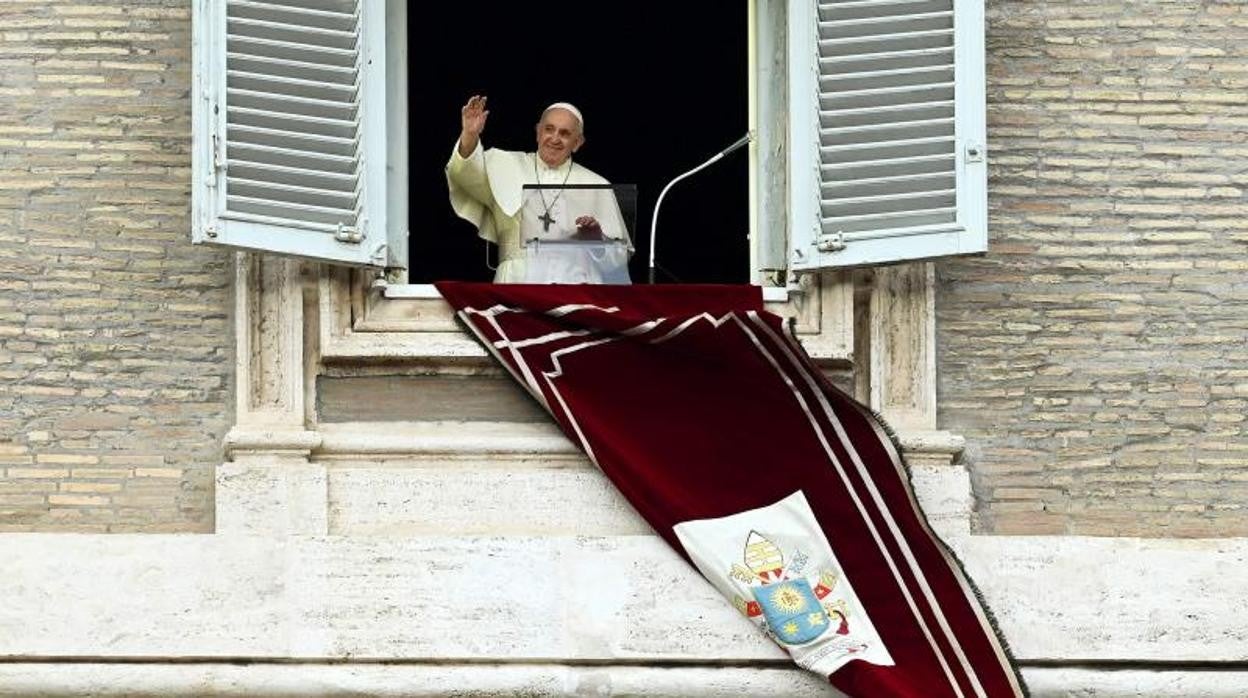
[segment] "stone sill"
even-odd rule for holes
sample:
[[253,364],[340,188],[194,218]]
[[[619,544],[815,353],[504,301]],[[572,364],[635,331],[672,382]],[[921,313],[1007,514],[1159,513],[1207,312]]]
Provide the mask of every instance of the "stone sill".
[[[374,285],[382,287],[385,298],[396,299],[402,298],[417,299],[442,299],[434,284],[386,284],[382,283]],[[763,286],[762,293],[764,302],[771,303],[784,303],[789,300],[790,290],[782,287]]]
[[[285,697],[295,695],[445,696],[462,695],[467,687],[497,695],[642,695],[652,698],[740,698],[786,696],[810,698],[841,695],[809,673],[767,664],[748,666],[654,666],[622,664],[597,665],[441,663],[381,664],[352,661],[239,664],[220,662],[170,663],[153,662],[97,663],[85,660],[70,662],[19,662],[0,664],[0,695],[28,698],[91,695],[165,695]],[[1126,670],[1023,666],[1022,672],[1034,698],[1063,698],[1075,692],[1088,698],[1137,698],[1141,696],[1184,696],[1188,698],[1241,698],[1248,683],[1248,670],[1137,668]]]

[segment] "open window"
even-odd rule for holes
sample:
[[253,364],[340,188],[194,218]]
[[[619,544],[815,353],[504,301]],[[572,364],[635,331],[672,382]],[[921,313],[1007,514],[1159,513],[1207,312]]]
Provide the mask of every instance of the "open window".
[[[632,279],[645,279],[652,214],[659,193],[669,180],[697,165],[740,138],[748,130],[748,5],[720,0],[643,1],[595,4],[591,12],[544,3],[457,4],[441,8],[437,23],[414,14],[409,19],[409,88],[412,124],[410,198],[413,203],[410,282],[423,283],[445,278],[490,280],[496,251],[477,236],[474,226],[456,216],[448,206],[444,166],[460,131],[459,109],[471,94],[487,95],[490,114],[483,136],[484,146],[526,152],[535,150],[534,127],[544,107],[557,101],[571,101],[584,113],[586,144],[572,159],[617,184],[636,186],[637,226],[631,231],[636,249],[630,268]],[[658,226],[659,280],[666,282],[747,282],[749,278],[749,158],[743,150],[676,186],[664,201]]]
[[[804,272],[978,252],[986,250],[986,187],[982,0],[748,0],[744,7],[708,3],[705,12],[749,13],[751,69],[738,79],[750,85],[747,109],[758,138],[751,151],[748,198],[752,212],[735,235],[751,234],[747,279],[776,281],[787,272]],[[407,267],[408,100],[406,48],[406,4],[400,0],[196,0],[194,20],[193,241],[300,256],[345,265],[398,269]],[[649,50],[641,38],[619,46],[576,44],[576,51]],[[441,170],[445,153],[419,167]],[[653,103],[651,96],[631,93],[623,98]],[[642,4],[631,10],[644,16],[650,6]],[[519,113],[521,125],[533,118]]]

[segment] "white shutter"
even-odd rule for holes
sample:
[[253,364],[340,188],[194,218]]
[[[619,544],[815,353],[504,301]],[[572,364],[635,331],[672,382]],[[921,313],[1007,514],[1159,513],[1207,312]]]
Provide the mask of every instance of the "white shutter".
[[195,9],[195,72],[193,241],[287,254],[347,264],[385,266],[387,261],[385,1],[377,0],[198,0]]
[[987,249],[983,17],[983,0],[790,0],[791,142],[793,146],[791,221],[793,270],[853,266],[981,252]]

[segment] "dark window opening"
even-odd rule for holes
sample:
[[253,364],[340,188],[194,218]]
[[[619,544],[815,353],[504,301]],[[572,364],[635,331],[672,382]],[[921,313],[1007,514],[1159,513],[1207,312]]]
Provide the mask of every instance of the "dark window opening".
[[[409,56],[410,283],[425,283],[440,279],[489,280],[485,246],[473,227],[451,212],[443,170],[460,129],[460,108],[472,94],[488,95],[490,115],[482,140],[486,147],[532,151],[535,145],[534,127],[544,106],[557,101],[571,101],[586,115],[586,143],[575,159],[615,183],[635,183],[638,189],[638,214],[630,272],[635,283],[646,279],[652,209],[663,186],[672,178],[704,161],[745,134],[747,126],[747,4],[705,0],[670,3],[646,1],[594,5],[591,12],[556,3],[456,3],[440,6],[436,22],[415,11],[409,14]],[[659,223],[658,264],[677,278],[658,275],[663,282],[738,283],[748,282],[748,157],[743,149],[672,188],[664,202]]]

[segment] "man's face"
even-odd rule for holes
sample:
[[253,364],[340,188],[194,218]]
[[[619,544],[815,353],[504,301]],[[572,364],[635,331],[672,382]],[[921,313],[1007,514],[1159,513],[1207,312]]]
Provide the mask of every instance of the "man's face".
[[536,139],[539,157],[550,167],[559,167],[575,152],[580,148],[584,141],[581,131],[581,125],[572,113],[564,109],[557,108],[546,111],[536,128]]

